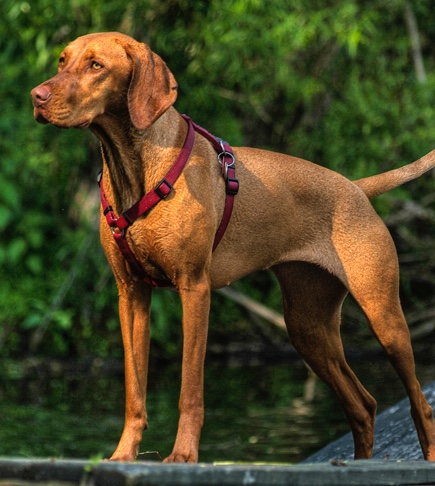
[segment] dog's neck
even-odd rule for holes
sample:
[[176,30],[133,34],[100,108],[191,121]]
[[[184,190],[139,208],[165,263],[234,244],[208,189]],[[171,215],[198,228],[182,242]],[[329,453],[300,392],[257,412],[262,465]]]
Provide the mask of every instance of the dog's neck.
[[[103,161],[103,171],[105,178],[105,187],[109,184],[108,196],[112,192],[113,203],[118,214],[122,213],[142,198],[146,192],[156,185],[163,177],[174,161],[179,150],[183,144],[187,128],[186,124],[175,110],[171,108],[165,113],[148,129],[144,131],[138,131],[132,125],[130,119],[115,119],[107,117],[91,126],[91,130],[101,141]],[[178,132],[173,130],[165,130],[166,126],[177,126],[172,122],[168,124],[168,118],[175,116],[180,119]]]

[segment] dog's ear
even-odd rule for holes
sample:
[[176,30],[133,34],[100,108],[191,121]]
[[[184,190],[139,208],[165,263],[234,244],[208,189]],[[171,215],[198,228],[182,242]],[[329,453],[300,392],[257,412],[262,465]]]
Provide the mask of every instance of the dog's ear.
[[177,83],[174,77],[162,59],[156,54],[145,44],[140,44],[134,48],[128,47],[126,51],[130,58],[132,63],[132,74],[130,84],[128,91],[128,107],[132,123],[138,130],[144,130],[150,127],[175,101],[177,97]]

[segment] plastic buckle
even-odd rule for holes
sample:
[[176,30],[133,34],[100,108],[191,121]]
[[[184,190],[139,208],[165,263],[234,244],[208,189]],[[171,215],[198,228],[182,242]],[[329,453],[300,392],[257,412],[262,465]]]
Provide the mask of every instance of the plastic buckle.
[[238,194],[239,188],[239,181],[237,178],[233,178],[227,177],[226,180],[226,192],[228,195],[232,195],[234,196]]
[[166,199],[172,191],[173,187],[166,179],[162,179],[162,181],[156,186],[154,190],[161,200],[162,199]]
[[113,210],[112,205],[111,207],[110,205],[106,207],[103,212],[104,216],[107,216],[108,213],[113,212]]

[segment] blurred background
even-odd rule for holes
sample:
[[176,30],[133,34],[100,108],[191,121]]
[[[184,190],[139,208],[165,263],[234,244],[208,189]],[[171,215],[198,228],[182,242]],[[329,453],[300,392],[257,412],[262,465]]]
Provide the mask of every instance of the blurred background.
[[[101,31],[120,31],[149,44],[167,63],[180,85],[176,108],[231,144],[261,147],[305,158],[355,179],[398,167],[421,157],[435,147],[435,28],[433,4],[430,0],[409,2],[402,0],[212,0],[67,0],[3,0],[0,7],[0,449],[2,455],[85,457],[111,454],[122,429],[123,413],[122,346],[117,313],[117,290],[99,244],[97,173],[101,165],[98,142],[88,130],[62,130],[37,124],[33,118],[29,90],[56,73],[57,57],[67,43],[82,34]],[[282,308],[278,286],[270,272],[255,274],[233,285],[234,295],[213,295],[207,363],[206,401],[207,413],[200,455],[201,460],[297,461],[349,429],[342,413],[330,391],[314,379],[292,349],[283,330],[276,325]],[[372,201],[394,237],[401,265],[401,298],[412,336],[422,384],[433,380],[435,309],[435,184],[433,172]],[[151,430],[145,434],[142,452],[157,451],[163,456],[169,454],[176,430],[181,348],[181,310],[176,293],[160,290],[154,293],[149,405]],[[349,297],[343,309],[343,336],[350,363],[383,408],[405,395],[367,328],[364,317]],[[261,303],[261,315],[253,304]]]

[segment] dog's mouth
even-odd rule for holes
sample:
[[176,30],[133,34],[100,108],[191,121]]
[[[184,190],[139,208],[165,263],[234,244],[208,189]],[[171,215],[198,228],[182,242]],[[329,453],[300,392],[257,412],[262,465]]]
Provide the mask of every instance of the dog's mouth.
[[43,113],[44,110],[39,107],[35,106],[34,111],[34,117],[37,122],[44,125],[51,124],[59,128],[78,128],[83,129],[88,128],[91,123],[91,120],[85,120],[78,123],[69,123],[65,121],[56,120],[54,117],[50,117],[48,113]]
[[83,129],[88,128],[91,122],[90,120],[86,120],[86,121],[80,123],[74,126],[74,128],[78,128]]
[[41,112],[36,106],[34,109],[34,117],[37,122],[45,125],[46,124],[50,123],[49,121]]

